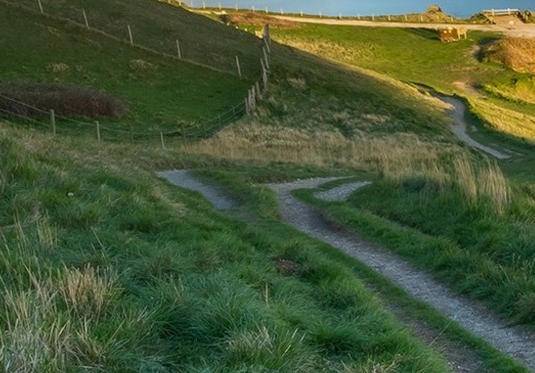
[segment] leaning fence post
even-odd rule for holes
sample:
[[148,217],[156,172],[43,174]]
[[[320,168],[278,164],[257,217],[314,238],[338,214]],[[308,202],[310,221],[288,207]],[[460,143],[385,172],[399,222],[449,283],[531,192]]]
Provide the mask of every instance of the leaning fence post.
[[50,116],[51,130],[54,137],[56,134],[56,126],[55,113],[53,109],[50,109]]
[[41,0],[38,0],[38,5],[41,13],[44,14],[44,10],[42,5]]
[[269,70],[270,68],[269,61],[269,57],[266,49],[264,46],[263,50],[265,66],[266,70]]
[[127,27],[129,35],[130,43],[131,44],[133,45],[134,44],[132,31],[130,26],[128,23]]
[[89,25],[87,15],[85,9],[82,9],[83,15],[84,20],[86,28],[90,29],[88,28],[90,28]]
[[97,139],[99,141],[101,141],[101,136],[100,125],[99,121],[94,122],[96,123],[96,127]]
[[238,74],[240,79],[242,78],[242,73],[240,65],[239,57],[237,55],[236,58],[236,62]]
[[160,137],[162,149],[165,149],[165,146],[163,133],[164,132],[160,131]]
[[182,59],[182,55],[179,41],[180,40],[176,39],[176,43],[178,58],[181,59]]

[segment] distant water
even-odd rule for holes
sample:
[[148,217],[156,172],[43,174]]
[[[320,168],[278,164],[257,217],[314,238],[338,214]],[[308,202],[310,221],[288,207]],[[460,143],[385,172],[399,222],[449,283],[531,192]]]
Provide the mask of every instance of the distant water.
[[[243,0],[186,0],[186,4],[196,7],[209,6],[216,7],[220,5],[227,8],[233,8],[237,6],[242,9],[266,10],[266,6],[270,12],[298,13],[302,12],[315,15],[320,14],[334,16],[342,15],[349,16],[378,14],[400,14],[425,11],[429,5],[434,4],[433,0],[376,0],[372,1],[366,0]],[[530,9],[535,9],[535,0],[441,0],[437,0],[436,4],[440,5],[444,12],[459,17],[467,17],[473,14],[478,13],[485,9],[505,9],[509,8]]]

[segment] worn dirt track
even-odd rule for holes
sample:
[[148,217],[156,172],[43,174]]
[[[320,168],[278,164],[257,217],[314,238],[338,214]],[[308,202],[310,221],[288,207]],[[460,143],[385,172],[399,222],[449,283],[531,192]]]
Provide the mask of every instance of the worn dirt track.
[[415,268],[395,255],[365,242],[354,236],[350,236],[333,228],[322,219],[322,215],[313,208],[298,200],[290,194],[294,189],[315,188],[333,179],[311,179],[290,183],[268,185],[276,193],[283,219],[287,223],[296,229],[310,236],[326,243],[344,252],[375,270],[402,288],[412,296],[432,306],[445,316],[455,321],[471,333],[483,339],[500,351],[510,356],[526,366],[531,372],[535,372],[535,336],[519,327],[511,327],[503,320],[495,316],[483,306],[474,303],[454,294],[445,286],[439,283],[422,271]]
[[[425,28],[432,29],[445,28],[455,26],[454,24],[424,23],[385,22],[377,22],[358,20],[352,20],[325,18],[291,17],[287,16],[272,16],[278,19],[294,22],[333,25],[357,26],[366,27],[382,27],[405,28]],[[503,33],[510,36],[521,37],[535,37],[535,25],[525,24],[519,22],[513,26],[505,25],[485,25],[463,24],[458,26],[465,26],[470,31],[490,31]]]
[[[414,267],[390,252],[364,242],[356,236],[341,232],[325,222],[320,212],[298,200],[291,193],[294,189],[315,188],[321,185],[340,178],[319,178],[287,183],[268,185],[276,194],[283,220],[292,227],[312,237],[328,244],[342,251],[373,269],[399,286],[416,299],[423,301],[432,306],[445,316],[455,321],[471,333],[483,339],[500,351],[510,356],[527,367],[530,371],[535,373],[535,336],[520,327],[512,327],[484,307],[467,300],[453,293],[445,286],[437,282],[424,272]],[[166,171],[158,174],[175,185],[199,191],[219,209],[228,209],[233,207],[234,203],[214,187],[204,184],[191,175],[188,171]],[[326,191],[316,195],[332,199],[346,199],[348,194],[367,183],[353,183],[333,188],[334,192]],[[457,372],[467,372],[472,370],[460,358],[453,362]]]

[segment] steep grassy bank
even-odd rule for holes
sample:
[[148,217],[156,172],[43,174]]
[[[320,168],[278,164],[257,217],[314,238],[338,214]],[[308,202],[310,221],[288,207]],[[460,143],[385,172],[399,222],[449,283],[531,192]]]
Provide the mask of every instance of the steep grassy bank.
[[[177,56],[176,40],[179,40],[183,58],[237,75],[235,56],[240,56],[244,75],[256,79],[260,70],[259,59],[261,55],[260,41],[250,34],[238,33],[234,30],[183,9],[163,2],[144,0],[115,0],[111,2],[106,0],[41,0],[45,14],[57,16],[73,20],[84,26],[85,22],[82,11],[85,10],[88,20],[89,26],[123,40],[129,40],[127,26],[131,27],[135,43],[172,56]],[[23,5],[38,12],[38,3],[31,0],[6,0],[10,3]],[[251,48],[253,44],[258,48]]]
[[[112,95],[126,106],[127,112],[120,118],[86,118],[69,114],[70,118],[89,120],[101,119],[103,125],[113,129],[148,133],[152,132],[177,130],[183,122],[186,127],[197,121],[201,123],[227,111],[234,105],[241,103],[249,84],[231,75],[154,54],[63,22],[45,18],[39,15],[0,3],[0,43],[7,56],[0,63],[0,86],[7,87],[1,90],[3,95],[11,96],[8,83],[36,84],[51,83],[73,87],[86,87]],[[64,122],[58,119],[58,131],[64,133],[95,133],[94,127],[90,124],[89,128],[78,123]],[[61,106],[59,101],[55,106],[43,108],[46,114],[50,108]],[[45,113],[43,123],[49,121]],[[28,104],[35,106],[35,102],[29,100]],[[83,108],[84,101],[76,104]],[[58,97],[58,101],[69,98]],[[103,129],[103,136],[109,135]]]

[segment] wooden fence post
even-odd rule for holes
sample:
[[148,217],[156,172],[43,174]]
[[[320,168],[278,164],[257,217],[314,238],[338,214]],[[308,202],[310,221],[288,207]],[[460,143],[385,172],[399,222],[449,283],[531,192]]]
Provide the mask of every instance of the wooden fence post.
[[85,9],[83,9],[82,12],[83,12],[83,16],[86,28],[90,29],[88,28],[90,28],[89,25],[87,15]]
[[236,58],[236,64],[238,73],[240,80],[242,77],[242,73],[240,65],[239,57],[237,55]]
[[38,5],[41,13],[44,14],[44,10],[42,5],[41,0],[38,0]]
[[94,122],[96,123],[96,127],[97,139],[99,141],[101,141],[101,136],[100,125],[99,121]]
[[164,132],[160,131],[160,137],[162,149],[165,149],[165,145],[163,133]]
[[372,21],[375,21],[375,16],[376,15],[372,14]]
[[245,99],[245,112],[248,117],[250,115],[249,100],[247,96]]
[[127,27],[129,35],[130,43],[131,44],[133,45],[134,44],[132,31],[130,26],[128,23]]
[[267,51],[267,50],[264,46],[263,48],[264,60],[266,70],[268,70],[268,72],[270,68],[269,61],[269,57]]
[[55,113],[53,109],[50,109],[50,116],[51,130],[54,137],[56,134],[56,126]]
[[262,100],[261,89],[260,91],[260,86],[259,82],[255,82],[255,85],[254,85],[256,92],[256,94],[258,98],[258,100]]
[[182,55],[179,41],[177,38],[176,40],[177,54],[179,59],[182,59]]
[[268,40],[267,39],[263,39],[264,41],[264,46],[265,46],[268,53],[269,54],[271,54],[271,52]]

